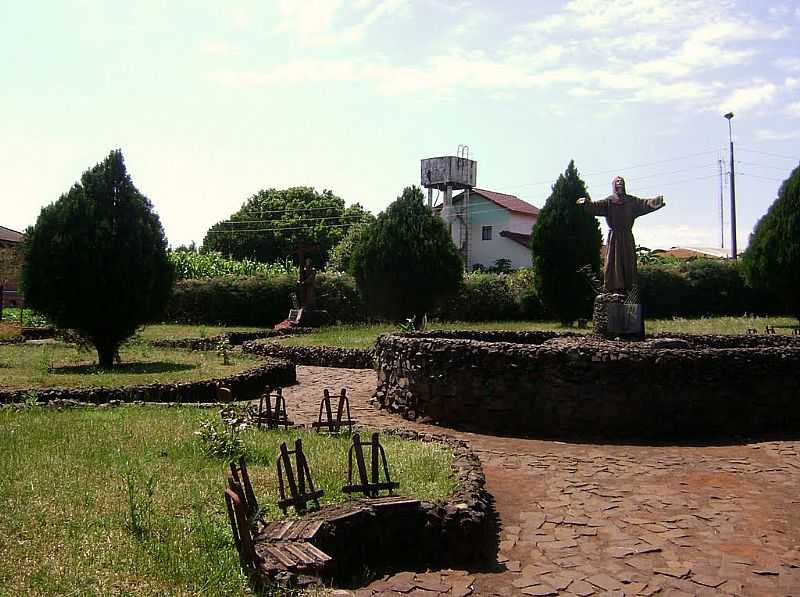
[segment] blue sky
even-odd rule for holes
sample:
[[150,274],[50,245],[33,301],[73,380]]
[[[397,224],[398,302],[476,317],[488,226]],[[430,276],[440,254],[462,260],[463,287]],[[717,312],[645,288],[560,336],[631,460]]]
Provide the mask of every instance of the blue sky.
[[[455,153],[458,144],[467,144],[478,163],[478,186],[513,194],[542,207],[557,176],[573,158],[594,199],[608,195],[614,174],[626,176],[629,192],[641,196],[665,195],[667,208],[636,223],[637,242],[651,247],[720,246],[718,159],[728,160],[726,111],[735,112],[737,216],[740,249],[800,156],[800,1],[750,2],[723,0],[416,1],[412,0],[199,1],[0,0],[0,49],[2,56],[0,175],[4,187],[0,224],[21,230],[34,222],[41,207],[56,200],[84,171],[119,146],[137,187],[152,200],[172,245],[202,240],[207,228],[236,210],[245,199],[262,188],[304,185],[331,189],[348,203],[358,202],[377,214],[407,185],[419,182],[419,159]],[[729,246],[728,191],[725,187],[725,246]]]

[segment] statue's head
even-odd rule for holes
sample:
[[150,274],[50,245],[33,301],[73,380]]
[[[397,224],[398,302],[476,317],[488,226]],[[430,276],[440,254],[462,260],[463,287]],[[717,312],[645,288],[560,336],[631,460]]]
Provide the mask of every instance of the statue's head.
[[623,179],[621,176],[615,176],[612,182],[612,187],[614,195],[623,196],[626,194],[624,177]]

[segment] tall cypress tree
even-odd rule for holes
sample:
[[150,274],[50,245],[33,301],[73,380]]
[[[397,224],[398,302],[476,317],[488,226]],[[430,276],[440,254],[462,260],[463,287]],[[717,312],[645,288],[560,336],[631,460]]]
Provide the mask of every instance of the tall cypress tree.
[[782,184],[779,190],[778,196],[765,215],[760,219],[751,235],[749,245],[744,257],[744,268],[747,279],[752,286],[765,288],[775,293],[782,298],[790,312],[800,320],[800,166],[798,166]]
[[102,162],[84,173],[80,181],[54,203],[42,209],[36,223],[25,234],[22,279],[26,302],[60,327],[74,329],[96,347],[100,368],[112,368],[115,354],[123,341],[133,334],[138,326],[159,316],[172,291],[174,272],[166,253],[167,243],[162,226],[149,200],[137,190],[127,172],[121,151],[116,149]]
[[531,240],[532,260],[536,288],[544,307],[563,323],[567,324],[590,314],[593,295],[584,275],[577,270],[589,264],[595,273],[600,272],[600,251],[602,236],[597,220],[575,204],[577,199],[588,196],[585,184],[581,179],[573,161],[570,161],[566,171],[558,177],[533,229]]

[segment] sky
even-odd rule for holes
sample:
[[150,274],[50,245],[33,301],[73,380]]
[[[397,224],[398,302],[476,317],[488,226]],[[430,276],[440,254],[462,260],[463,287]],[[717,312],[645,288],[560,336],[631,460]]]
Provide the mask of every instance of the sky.
[[[542,208],[556,179],[573,159],[594,200],[609,195],[614,174],[626,177],[628,193],[643,197],[664,195],[667,207],[636,222],[636,242],[654,249],[675,246],[720,247],[720,159],[728,172],[728,123],[722,115],[732,110],[738,243],[740,251],[800,157],[800,0],[768,2],[724,0],[302,0],[227,0],[223,2],[164,0],[0,0],[0,51],[3,55],[0,133],[0,225],[22,231],[92,166],[120,147],[135,185],[152,201],[172,246],[202,241],[208,227],[228,217],[258,190],[302,185],[328,190],[377,214],[411,184],[419,184],[419,159],[456,153],[459,144],[469,145],[469,156],[478,161],[478,187],[514,194]],[[724,184],[724,245],[730,247],[729,188]]]

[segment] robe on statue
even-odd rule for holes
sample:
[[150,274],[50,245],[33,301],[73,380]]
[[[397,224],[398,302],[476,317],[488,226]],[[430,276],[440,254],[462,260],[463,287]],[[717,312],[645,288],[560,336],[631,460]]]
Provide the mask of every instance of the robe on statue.
[[608,251],[604,272],[604,284],[606,292],[616,292],[627,293],[633,286],[636,280],[636,247],[632,231],[633,222],[637,217],[657,210],[664,206],[662,198],[643,199],[626,194],[622,193],[613,195],[596,202],[587,201],[583,208],[593,215],[605,217],[610,230],[608,241]]

